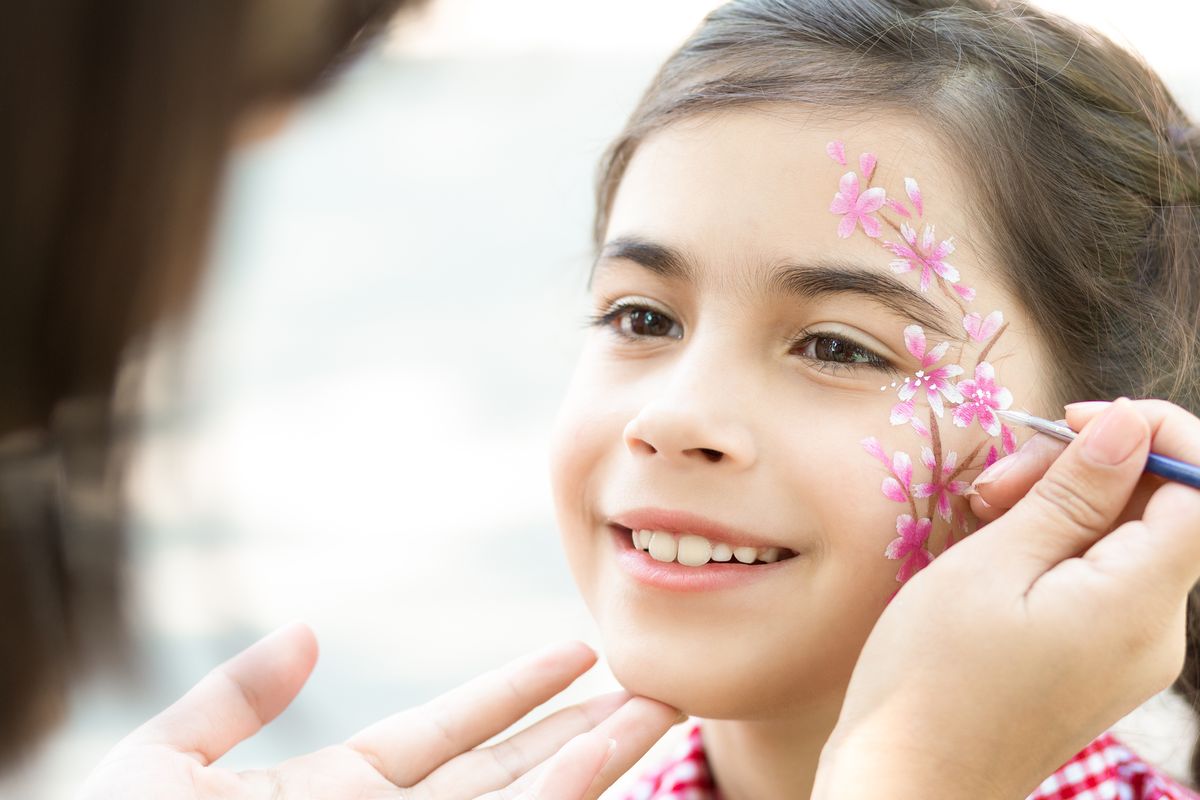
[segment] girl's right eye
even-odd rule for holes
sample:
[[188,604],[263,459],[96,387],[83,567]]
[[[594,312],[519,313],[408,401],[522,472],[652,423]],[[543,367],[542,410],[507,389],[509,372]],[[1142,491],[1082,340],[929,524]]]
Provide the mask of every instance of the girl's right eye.
[[679,340],[683,337],[682,327],[670,317],[655,308],[640,303],[626,302],[613,305],[608,311],[591,317],[590,324],[595,327],[607,327],[620,337],[631,340],[668,337]]

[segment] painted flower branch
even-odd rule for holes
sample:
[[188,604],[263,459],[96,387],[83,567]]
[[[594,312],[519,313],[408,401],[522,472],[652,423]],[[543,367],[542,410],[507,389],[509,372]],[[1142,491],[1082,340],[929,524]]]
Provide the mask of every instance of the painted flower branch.
[[[909,425],[928,443],[921,446],[920,463],[929,473],[928,481],[913,481],[913,460],[905,450],[888,455],[875,437],[864,438],[861,446],[889,472],[880,485],[884,496],[907,507],[896,519],[896,537],[885,547],[884,556],[901,562],[896,580],[903,583],[933,560],[932,542],[936,521],[945,529],[940,552],[971,532],[965,496],[969,483],[958,478],[963,472],[987,467],[1001,455],[1015,451],[1015,437],[994,412],[1012,405],[1012,393],[998,382],[993,364],[985,360],[1008,327],[1000,310],[983,315],[967,309],[976,297],[976,290],[961,283],[960,271],[947,261],[955,249],[953,237],[938,240],[933,223],[926,222],[924,198],[916,178],[905,177],[903,196],[890,195],[883,187],[871,186],[878,159],[871,153],[861,154],[857,170],[843,174],[829,211],[841,217],[836,231],[842,239],[860,232],[892,256],[887,264],[896,275],[916,274],[919,291],[928,292],[935,286],[960,309],[965,341],[981,346],[969,377],[958,378],[968,370],[960,363],[965,347],[960,345],[953,361],[946,357],[952,343],[944,341],[932,346],[920,325],[910,325],[903,330],[905,347],[920,366],[913,374],[880,390],[896,389],[897,399],[888,416],[892,425]],[[952,423],[959,428],[977,427],[985,435],[960,463],[957,451],[944,452],[938,422],[949,409]],[[843,166],[847,165],[844,143],[835,141],[826,146],[827,155]],[[929,410],[925,421],[917,413],[918,403]],[[884,235],[885,227],[899,235],[894,240]],[[916,501],[926,500],[923,516]],[[982,464],[977,461],[986,446]]]

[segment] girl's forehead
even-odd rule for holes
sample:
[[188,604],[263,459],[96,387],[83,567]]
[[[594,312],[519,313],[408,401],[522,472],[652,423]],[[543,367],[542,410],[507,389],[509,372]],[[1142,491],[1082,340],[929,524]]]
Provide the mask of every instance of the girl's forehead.
[[[897,115],[873,114],[868,118],[832,117],[779,105],[696,115],[655,131],[638,146],[616,192],[608,230],[609,238],[632,233],[670,237],[696,251],[710,244],[738,247],[741,252],[792,257],[837,248],[838,253],[867,256],[874,252],[868,241],[839,238],[828,207],[843,173],[857,169],[859,153],[868,152],[877,157],[874,185],[895,185],[910,176],[918,180],[927,198],[926,218],[936,221],[939,232],[955,236],[958,260],[968,264],[976,258],[973,245],[983,243],[978,225],[969,224],[967,184],[919,124]],[[847,166],[835,162],[825,150],[832,140],[844,141]]]

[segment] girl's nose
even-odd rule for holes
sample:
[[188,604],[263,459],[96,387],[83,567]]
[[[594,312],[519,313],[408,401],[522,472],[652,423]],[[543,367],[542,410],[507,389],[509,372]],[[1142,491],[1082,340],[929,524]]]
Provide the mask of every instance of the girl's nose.
[[743,469],[753,464],[757,456],[753,436],[742,415],[749,409],[737,409],[736,393],[710,388],[676,386],[677,390],[655,395],[624,428],[624,442],[635,457],[655,457],[682,465],[709,463],[726,465],[726,468]]

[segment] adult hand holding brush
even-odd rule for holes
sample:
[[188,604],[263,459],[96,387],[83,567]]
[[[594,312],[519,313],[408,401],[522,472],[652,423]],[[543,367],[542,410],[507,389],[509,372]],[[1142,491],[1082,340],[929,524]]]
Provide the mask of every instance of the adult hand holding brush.
[[860,655],[835,732],[824,750],[813,798],[1018,798],[1027,796],[1046,776],[1115,722],[1178,678],[1185,663],[1185,628],[1190,594],[1200,575],[1200,490],[1143,473],[1149,451],[1191,463],[1200,462],[1200,419],[1164,400],[1122,400],[1067,406],[1066,423],[1081,434],[1070,446],[1039,436],[977,478],[972,508],[986,525],[942,555],[904,586],[884,612]]

